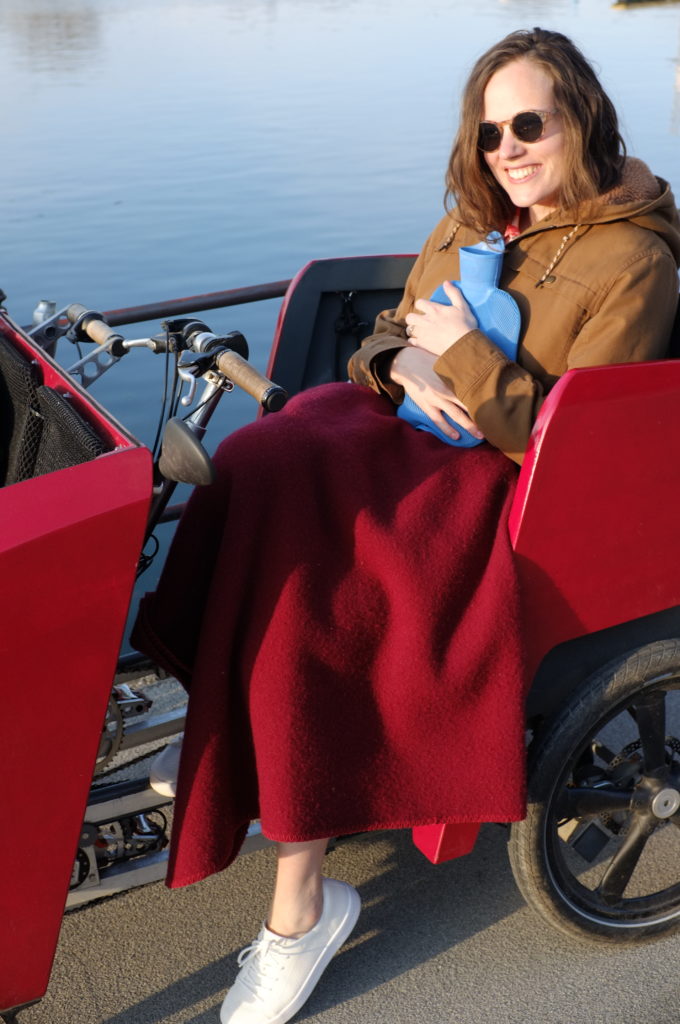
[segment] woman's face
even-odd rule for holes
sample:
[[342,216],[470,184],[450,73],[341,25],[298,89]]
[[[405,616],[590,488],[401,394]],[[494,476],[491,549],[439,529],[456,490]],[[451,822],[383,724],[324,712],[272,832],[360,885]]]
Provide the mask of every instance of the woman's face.
[[[487,165],[515,206],[528,210],[529,222],[533,223],[546,216],[557,207],[560,188],[563,181],[565,157],[565,142],[561,119],[559,112],[545,120],[543,136],[534,143],[522,142],[515,138],[508,123],[502,130],[502,140],[498,149],[484,155]],[[504,66],[491,77],[484,92],[484,121],[504,122],[523,110],[550,111],[555,109],[553,86],[550,76],[538,65],[523,57]]]

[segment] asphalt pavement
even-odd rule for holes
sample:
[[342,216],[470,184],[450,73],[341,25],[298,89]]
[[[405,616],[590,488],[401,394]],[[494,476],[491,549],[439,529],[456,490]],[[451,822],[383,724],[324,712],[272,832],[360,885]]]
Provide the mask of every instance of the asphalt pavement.
[[[434,867],[414,848],[408,831],[365,834],[340,842],[326,858],[326,873],[356,885],[364,905],[354,934],[332,962],[306,1006],[293,1019],[300,1024],[622,1024],[669,1024],[680,1020],[680,936],[630,948],[582,944],[553,930],[525,905],[516,889],[507,858],[505,828],[488,824],[471,855]],[[265,914],[274,871],[273,849],[264,849],[241,857],[227,871],[186,889],[169,891],[161,881],[66,914],[48,993],[40,1003],[20,1013],[19,1024],[218,1024],[220,1003],[237,970],[236,956],[254,937]]]

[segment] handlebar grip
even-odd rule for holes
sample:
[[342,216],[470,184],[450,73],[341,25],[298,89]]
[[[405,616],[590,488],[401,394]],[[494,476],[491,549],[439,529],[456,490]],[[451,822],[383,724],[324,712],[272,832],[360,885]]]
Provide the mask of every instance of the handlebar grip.
[[80,318],[88,312],[88,308],[83,305],[78,303],[73,303],[66,309],[66,315],[71,324],[75,324]]
[[[122,340],[122,336],[104,320],[101,314],[90,310],[78,303],[73,303],[66,309],[66,315],[70,322],[75,326],[76,332],[80,332],[92,341],[101,346],[118,339]],[[124,353],[115,352],[119,355]]]
[[285,405],[288,396],[285,390],[260,373],[236,352],[231,350],[227,350],[219,354],[216,361],[219,371],[258,401],[269,413],[278,411]]

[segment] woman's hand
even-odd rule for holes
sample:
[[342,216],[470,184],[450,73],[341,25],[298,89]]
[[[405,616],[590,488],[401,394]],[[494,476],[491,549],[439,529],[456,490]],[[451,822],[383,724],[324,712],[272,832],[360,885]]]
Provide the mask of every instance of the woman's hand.
[[407,332],[413,345],[439,356],[466,334],[478,326],[476,319],[464,297],[457,287],[446,280],[442,286],[452,305],[447,305],[423,299],[416,300],[414,308],[420,312],[413,312],[406,315]]
[[403,387],[409,397],[413,400],[443,433],[455,440],[460,437],[460,433],[444,417],[443,412],[456,423],[478,438],[483,439],[483,435],[470,417],[466,408],[450,391],[435,372],[433,367],[438,357],[432,353],[413,346],[408,346],[399,350],[392,361],[389,372],[392,380]]

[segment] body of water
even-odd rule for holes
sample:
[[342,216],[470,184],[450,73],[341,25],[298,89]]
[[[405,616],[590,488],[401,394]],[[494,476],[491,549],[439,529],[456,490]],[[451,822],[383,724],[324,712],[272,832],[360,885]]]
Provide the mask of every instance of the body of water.
[[[105,309],[290,277],[309,259],[337,255],[416,251],[442,212],[443,175],[457,121],[459,91],[475,58],[508,31],[537,24],[570,34],[596,65],[619,110],[628,147],[680,191],[680,3],[615,7],[609,0],[490,0],[474,5],[457,0],[0,0],[0,81],[2,85],[1,236],[0,280],[12,317],[26,324],[39,298]],[[152,436],[159,360],[133,356],[95,386],[99,397],[144,441]],[[278,301],[262,306],[205,315],[215,329],[244,329],[258,365],[264,366]],[[247,398],[224,401],[230,423],[253,416],[253,402]]]
[[[417,250],[442,212],[443,176],[457,122],[459,91],[479,53],[508,32],[539,25],[568,33],[595,64],[618,109],[629,151],[643,158],[680,193],[680,3],[617,5],[601,0],[339,0],[0,0],[0,73],[2,113],[0,286],[7,292],[10,315],[25,325],[39,299],[55,299],[59,308],[75,301],[102,310],[291,277],[309,258]],[[144,442],[152,439],[160,400],[161,360],[136,352],[94,386],[94,393]],[[239,328],[247,335],[255,364],[264,369],[279,301],[204,315],[216,332]],[[226,398],[209,442],[255,415],[254,402],[243,395]],[[59,347],[59,358],[67,365],[76,357]]]

